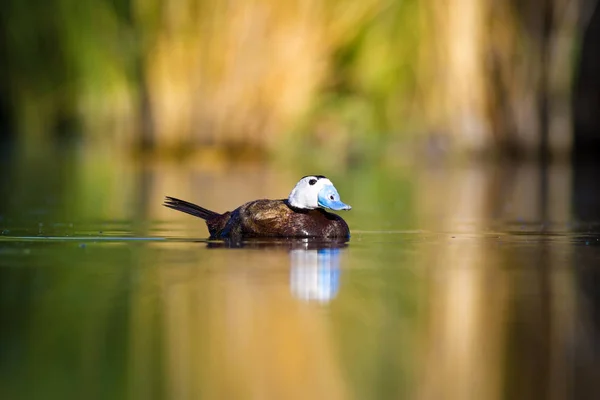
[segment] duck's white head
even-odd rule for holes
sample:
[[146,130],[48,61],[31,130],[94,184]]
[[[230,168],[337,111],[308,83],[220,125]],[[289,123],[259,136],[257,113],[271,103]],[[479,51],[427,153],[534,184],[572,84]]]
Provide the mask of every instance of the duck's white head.
[[334,210],[350,210],[352,207],[340,201],[340,197],[336,189],[330,180],[321,175],[316,175],[312,176],[305,176],[298,182],[290,194],[288,200],[289,204],[293,207],[301,209],[315,209],[319,207]]

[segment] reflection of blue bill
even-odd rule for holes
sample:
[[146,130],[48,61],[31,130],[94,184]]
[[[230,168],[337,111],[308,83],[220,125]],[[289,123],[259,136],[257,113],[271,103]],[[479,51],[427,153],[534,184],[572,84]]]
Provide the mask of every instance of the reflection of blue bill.
[[331,249],[309,250],[297,249],[291,251],[290,255],[291,259],[291,266],[290,285],[293,296],[299,299],[310,301],[328,302],[336,296],[339,289],[339,279],[340,273],[339,262],[339,249]]

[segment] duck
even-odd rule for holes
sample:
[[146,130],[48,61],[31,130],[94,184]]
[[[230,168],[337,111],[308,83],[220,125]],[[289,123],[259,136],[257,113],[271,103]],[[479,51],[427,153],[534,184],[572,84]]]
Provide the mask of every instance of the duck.
[[349,227],[342,217],[326,210],[340,211],[345,210],[350,210],[351,206],[342,202],[339,193],[331,181],[323,175],[309,175],[301,178],[290,193],[287,199],[272,200],[263,199],[247,202],[234,210],[221,213],[209,210],[198,205],[172,197],[167,196],[163,205],[169,208],[203,219],[207,225],[210,235],[209,239],[254,238],[268,237],[273,238],[337,238],[350,239]]

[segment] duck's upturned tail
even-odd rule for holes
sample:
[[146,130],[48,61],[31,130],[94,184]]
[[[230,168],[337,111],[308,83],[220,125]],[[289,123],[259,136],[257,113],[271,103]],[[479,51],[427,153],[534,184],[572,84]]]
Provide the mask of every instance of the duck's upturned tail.
[[175,198],[167,196],[165,201],[163,205],[169,208],[189,214],[203,219],[207,221],[214,219],[222,215],[215,212],[204,208],[192,203]]

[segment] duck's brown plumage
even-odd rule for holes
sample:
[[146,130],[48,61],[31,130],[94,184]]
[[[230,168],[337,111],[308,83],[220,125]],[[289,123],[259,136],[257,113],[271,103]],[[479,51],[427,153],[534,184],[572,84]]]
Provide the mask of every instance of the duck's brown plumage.
[[220,214],[203,208],[197,205],[168,196],[164,206],[187,213],[205,220],[212,239],[236,237],[331,237],[348,238],[350,234],[348,226],[344,220],[337,215],[321,209],[307,210],[292,208],[286,200],[257,200],[246,203],[233,211]]

